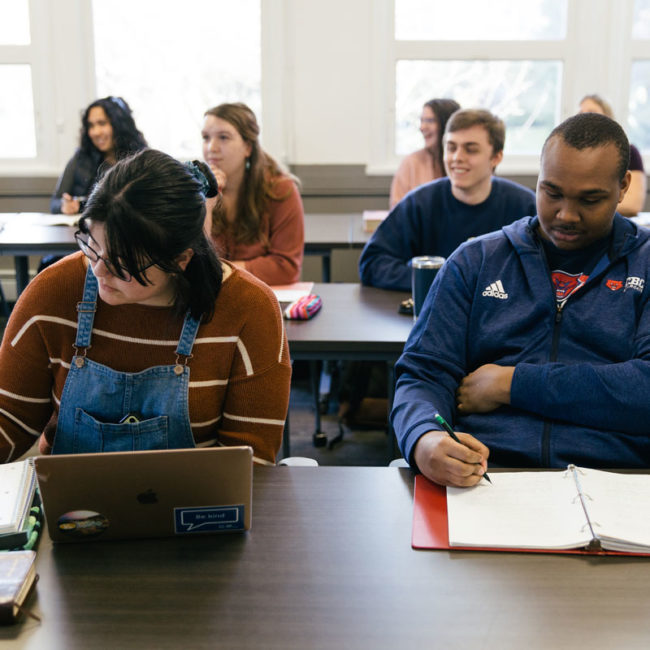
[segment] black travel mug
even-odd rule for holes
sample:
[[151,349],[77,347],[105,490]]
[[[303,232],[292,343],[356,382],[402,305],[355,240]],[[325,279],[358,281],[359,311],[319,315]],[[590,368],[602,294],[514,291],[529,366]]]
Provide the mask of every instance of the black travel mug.
[[412,258],[410,263],[412,270],[412,296],[414,305],[413,309],[414,321],[418,317],[430,287],[437,273],[444,263],[446,258],[438,256],[419,256]]

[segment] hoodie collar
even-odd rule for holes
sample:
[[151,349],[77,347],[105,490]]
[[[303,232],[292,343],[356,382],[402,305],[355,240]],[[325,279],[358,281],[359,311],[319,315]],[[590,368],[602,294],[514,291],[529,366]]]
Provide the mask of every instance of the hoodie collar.
[[[613,236],[611,249],[612,253],[612,261],[626,255],[646,242],[650,237],[650,230],[644,229],[616,212],[613,223]],[[523,218],[503,227],[503,231],[519,254],[539,252],[540,246],[535,237],[535,232],[539,227],[539,220],[537,216]]]

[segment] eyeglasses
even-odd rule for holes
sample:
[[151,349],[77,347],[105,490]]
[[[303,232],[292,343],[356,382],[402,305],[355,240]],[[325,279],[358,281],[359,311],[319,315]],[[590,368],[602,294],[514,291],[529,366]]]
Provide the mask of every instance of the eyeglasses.
[[[106,267],[110,274],[124,281],[129,282],[133,279],[133,274],[124,267],[120,265],[116,265],[105,257],[101,257],[97,251],[89,244],[90,236],[77,230],[74,235],[76,241],[83,254],[90,260],[94,262],[102,261]],[[137,270],[137,274],[141,274],[147,269],[156,265],[156,262],[152,262]]]

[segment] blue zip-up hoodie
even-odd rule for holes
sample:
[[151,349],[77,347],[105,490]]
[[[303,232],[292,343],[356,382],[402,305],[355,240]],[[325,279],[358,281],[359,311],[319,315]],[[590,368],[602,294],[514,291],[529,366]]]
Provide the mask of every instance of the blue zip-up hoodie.
[[[586,284],[572,295],[559,310],[542,246],[536,234],[537,217],[528,217],[462,245],[449,259],[436,278],[396,368],[397,382],[391,419],[404,457],[412,464],[415,442],[427,431],[440,429],[433,418],[437,411],[459,431],[470,433],[490,448],[490,463],[512,467],[565,467],[569,462],[589,467],[634,468],[650,466],[650,231],[616,214],[613,225],[612,260],[606,254],[595,266]],[[463,377],[485,363],[516,367],[511,388],[511,404],[490,412],[459,416],[456,411],[455,391]]]

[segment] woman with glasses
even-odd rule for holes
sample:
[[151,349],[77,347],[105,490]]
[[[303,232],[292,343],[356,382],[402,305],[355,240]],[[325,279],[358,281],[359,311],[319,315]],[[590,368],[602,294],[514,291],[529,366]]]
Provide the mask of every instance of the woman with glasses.
[[228,103],[211,108],[205,113],[202,131],[203,156],[217,178],[221,194],[211,214],[211,233],[220,255],[233,262],[236,267],[244,268],[268,284],[273,285],[289,284],[299,280],[302,265],[304,242],[304,217],[302,203],[295,178],[282,170],[277,162],[261,148],[258,137],[260,130],[254,113],[244,103]]
[[41,453],[70,453],[243,444],[252,445],[257,460],[272,463],[279,448],[289,399],[290,365],[280,309],[272,291],[256,278],[218,259],[205,233],[206,197],[217,196],[216,180],[204,162],[182,164],[161,152],[146,149],[115,164],[101,179],[90,196],[76,235],[80,250],[40,273],[21,295],[7,326],[0,353],[0,460],[14,460],[38,439]]
[[443,161],[443,148],[442,141],[446,125],[449,118],[460,106],[456,101],[449,99],[431,99],[424,104],[420,118],[420,131],[424,140],[424,148],[410,154],[402,160],[392,181],[390,193],[390,209],[396,204],[412,189],[436,179],[446,176]]
[[50,212],[73,215],[81,212],[87,198],[101,171],[115,163],[119,159],[144,148],[148,145],[143,135],[137,128],[130,108],[124,99],[112,96],[95,100],[83,112],[79,147],[68,163],[58,182],[50,203]]

